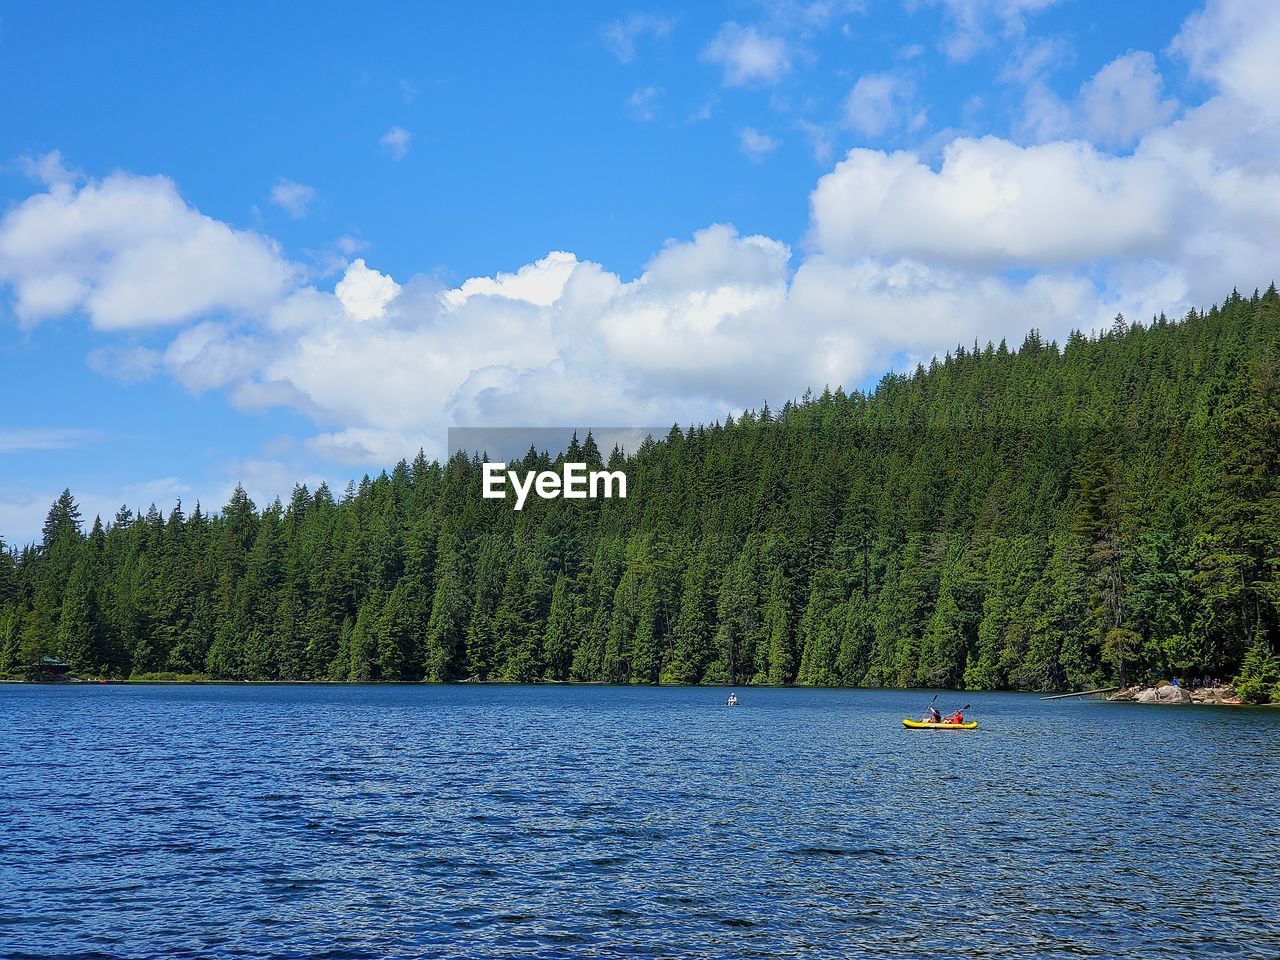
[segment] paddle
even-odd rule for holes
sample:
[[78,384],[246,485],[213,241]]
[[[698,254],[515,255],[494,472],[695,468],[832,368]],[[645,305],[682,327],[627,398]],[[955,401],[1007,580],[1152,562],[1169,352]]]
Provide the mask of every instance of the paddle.
[[[965,704],[963,707],[959,708],[960,712],[964,712],[970,710],[970,704]],[[944,723],[946,722],[944,718]]]

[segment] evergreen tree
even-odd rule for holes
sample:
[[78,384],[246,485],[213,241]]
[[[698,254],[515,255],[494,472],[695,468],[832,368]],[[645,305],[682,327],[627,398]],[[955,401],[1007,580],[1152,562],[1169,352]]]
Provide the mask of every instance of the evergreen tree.
[[[460,453],[439,464],[422,455],[349,485],[338,500],[324,484],[259,509],[239,486],[219,512],[120,508],[108,524],[95,517],[87,534],[69,489],[52,504],[37,544],[0,551],[0,675],[25,677],[43,655],[65,657],[79,674],[127,677],[168,670],[226,679],[433,680],[486,679],[693,683],[932,685],[1039,690],[1127,681],[1156,674],[1233,676],[1253,698],[1272,697],[1271,663],[1280,643],[1280,297],[1272,285],[1266,292],[1146,325],[1118,317],[1105,334],[1072,333],[1061,346],[1032,330],[1021,346],[966,344],[906,374],[888,374],[868,393],[835,387],[705,425],[673,426],[628,452],[614,446],[607,463],[629,476],[627,500],[530,500],[521,511],[478,497],[481,458]],[[552,470],[567,460],[603,467],[597,440],[588,432],[556,456],[533,448],[521,466]]]

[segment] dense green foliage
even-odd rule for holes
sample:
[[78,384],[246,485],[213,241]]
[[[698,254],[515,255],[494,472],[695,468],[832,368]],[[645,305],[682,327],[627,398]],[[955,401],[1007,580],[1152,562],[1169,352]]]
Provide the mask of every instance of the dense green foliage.
[[[0,672],[19,675],[44,654],[66,659],[80,675],[206,674],[214,678],[369,680],[464,679],[776,683],[1060,689],[1149,674],[1232,676],[1250,650],[1262,674],[1280,638],[1280,299],[1273,288],[1173,322],[1117,323],[1105,336],[1072,335],[1063,348],[1032,333],[1021,347],[962,348],[909,376],[889,375],[870,394],[833,392],[648,441],[625,460],[630,496],[624,500],[530,500],[523,511],[480,498],[479,459],[405,463],[334,498],[324,486],[259,510],[240,489],[218,515],[122,511],[84,533],[70,492],[53,505],[40,544],[0,553]],[[598,465],[601,457],[589,435],[565,457]],[[524,468],[551,468],[548,457],[531,451]]]
[[1252,646],[1246,654],[1240,672],[1234,684],[1237,695],[1246,702],[1255,703],[1266,703],[1280,700],[1280,659],[1264,644]]

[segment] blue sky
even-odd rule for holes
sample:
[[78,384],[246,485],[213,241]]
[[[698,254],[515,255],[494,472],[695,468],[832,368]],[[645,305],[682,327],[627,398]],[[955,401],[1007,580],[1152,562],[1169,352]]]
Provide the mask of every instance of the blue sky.
[[448,425],[689,422],[838,383],[857,386],[960,342],[1093,326],[1116,312],[1178,311],[1271,279],[1278,204],[1276,5],[1258,0],[1116,4],[1073,0],[580,5],[310,5],[305,15],[283,5],[6,5],[0,13],[0,81],[9,92],[0,129],[0,538],[32,539],[51,498],[68,484],[91,513],[198,499],[217,507],[238,480],[258,499],[288,494],[294,480],[339,484],[424,448],[440,453]]

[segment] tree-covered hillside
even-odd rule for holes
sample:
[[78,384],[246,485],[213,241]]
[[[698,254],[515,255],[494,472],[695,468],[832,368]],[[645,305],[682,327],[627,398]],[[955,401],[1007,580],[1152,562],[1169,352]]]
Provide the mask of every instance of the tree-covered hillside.
[[[65,659],[78,674],[123,677],[167,671],[238,679],[431,680],[480,679],[772,683],[1050,689],[1091,685],[1149,673],[1232,676],[1247,654],[1264,664],[1280,639],[1280,298],[1272,288],[1175,322],[1117,323],[1103,336],[1074,335],[1061,347],[1032,333],[1020,347],[961,348],[908,376],[887,376],[870,394],[832,392],[647,442],[626,459],[627,500],[530,500],[523,511],[480,497],[480,464],[460,454],[442,465],[419,458],[334,495],[324,486],[259,509],[240,490],[219,513],[150,510],[82,524],[70,492],[53,505],[40,545],[0,552],[0,673],[20,676],[44,655]],[[565,458],[599,464],[600,454],[589,436]],[[529,454],[523,467],[552,467],[545,455]]]

